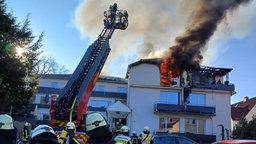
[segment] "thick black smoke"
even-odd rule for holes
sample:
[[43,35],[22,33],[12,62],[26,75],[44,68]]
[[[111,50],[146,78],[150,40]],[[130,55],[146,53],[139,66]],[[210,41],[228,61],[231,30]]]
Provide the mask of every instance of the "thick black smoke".
[[171,52],[169,56],[175,58],[175,65],[179,67],[180,72],[184,71],[189,65],[194,65],[199,66],[199,65],[203,58],[202,53],[206,44],[210,38],[216,30],[218,25],[225,17],[228,11],[231,11],[237,8],[242,4],[246,4],[253,0],[200,0],[197,6],[198,6],[193,12],[191,18],[191,24],[186,27],[186,31],[180,36],[176,37],[175,41],[176,45],[170,48]]

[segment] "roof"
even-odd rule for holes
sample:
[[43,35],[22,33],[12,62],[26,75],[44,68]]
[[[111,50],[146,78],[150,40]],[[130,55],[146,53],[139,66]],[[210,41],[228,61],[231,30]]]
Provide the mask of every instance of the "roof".
[[128,113],[132,111],[125,105],[121,102],[119,101],[117,101],[117,102],[108,107],[107,110],[108,111],[123,112],[128,112]]
[[239,121],[244,118],[247,114],[249,112],[248,107],[233,107],[232,105],[231,110],[231,116],[232,120]]
[[215,67],[201,66],[200,71],[202,73],[210,73],[214,75],[224,76],[225,75],[233,70],[234,69],[228,68],[219,68]]
[[71,76],[71,74],[40,74],[38,75],[40,78],[51,79],[55,79],[68,80]]
[[117,101],[117,102],[113,104],[107,108],[107,111],[110,117],[117,118],[126,118],[127,116],[131,111],[128,107],[121,102],[119,101]]
[[128,66],[126,74],[126,78],[128,78],[130,74],[130,70],[132,66],[133,67],[144,63],[149,64],[153,64],[159,66],[161,62],[163,59],[161,58],[155,58],[153,59],[140,59],[140,60],[130,64]]
[[231,116],[233,120],[238,120],[238,121],[244,118],[256,104],[256,97],[250,99],[247,97],[243,98],[247,100],[245,102],[243,101],[235,103],[231,105]]
[[[201,66],[200,69],[200,73],[210,73],[214,75],[224,76],[225,75],[233,70],[232,68],[221,68],[215,67]],[[128,78],[130,74],[130,70],[132,66],[133,67],[139,65],[143,63],[158,65],[158,67],[161,63],[163,59],[161,58],[156,58],[152,59],[141,59],[138,61],[130,64],[127,69],[126,78]]]
[[[69,80],[72,74],[42,74],[38,75],[40,78],[51,79],[56,79],[65,80]],[[100,75],[98,79],[98,81],[111,82],[125,83],[126,85],[127,81],[125,78],[110,76],[106,76]]]

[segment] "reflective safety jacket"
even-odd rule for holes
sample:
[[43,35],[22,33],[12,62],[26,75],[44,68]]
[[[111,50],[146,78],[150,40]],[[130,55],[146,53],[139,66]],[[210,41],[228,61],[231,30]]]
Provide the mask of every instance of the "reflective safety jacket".
[[22,131],[22,142],[27,142],[29,137],[29,132],[28,128],[23,128]]
[[72,136],[68,136],[65,142],[65,144],[80,144],[80,143],[76,138]]
[[139,140],[141,143],[142,144],[153,144],[153,136],[150,135],[152,134],[143,134],[145,133],[141,134],[140,133]]
[[132,144],[139,144],[139,140],[138,136],[131,136],[131,140]]
[[130,137],[123,135],[119,135],[114,138],[114,139],[117,144],[132,144],[131,139]]

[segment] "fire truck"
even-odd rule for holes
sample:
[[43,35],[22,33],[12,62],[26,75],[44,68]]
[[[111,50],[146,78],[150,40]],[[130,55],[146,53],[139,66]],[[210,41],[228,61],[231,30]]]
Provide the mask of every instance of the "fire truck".
[[[110,10],[104,11],[104,27],[97,39],[88,48],[69,80],[66,85],[62,90],[60,94],[52,96],[50,110],[50,117],[51,125],[54,127],[64,128],[68,122],[74,122],[77,127],[77,131],[84,131],[84,122],[87,110],[87,106],[90,96],[98,78],[102,69],[111,49],[109,45],[109,41],[114,31],[117,29],[125,30],[128,26],[128,14],[126,10],[118,10],[114,12]],[[79,133],[77,136],[78,139],[85,136],[79,137]],[[80,143],[86,143],[84,141]]]

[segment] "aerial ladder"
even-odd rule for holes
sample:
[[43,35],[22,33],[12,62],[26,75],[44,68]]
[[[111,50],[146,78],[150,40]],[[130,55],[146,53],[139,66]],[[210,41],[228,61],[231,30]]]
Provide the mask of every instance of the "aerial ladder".
[[126,10],[118,10],[113,14],[110,10],[104,11],[104,27],[100,34],[95,42],[90,45],[69,80],[59,95],[52,96],[51,102],[50,113],[50,119],[52,126],[59,127],[66,127],[67,122],[71,121],[75,123],[78,128],[82,128],[83,122],[85,118],[87,107],[88,102],[93,89],[99,76],[102,69],[111,49],[109,45],[109,41],[113,33],[117,29],[125,30],[128,26],[128,15]]

